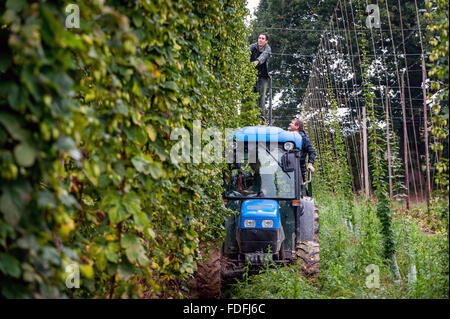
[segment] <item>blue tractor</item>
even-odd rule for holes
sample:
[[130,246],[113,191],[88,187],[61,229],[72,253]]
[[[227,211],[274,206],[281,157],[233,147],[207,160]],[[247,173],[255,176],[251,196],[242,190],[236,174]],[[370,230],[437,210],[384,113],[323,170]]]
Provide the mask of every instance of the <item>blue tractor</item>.
[[234,278],[242,276],[244,272],[257,273],[262,265],[269,263],[282,264],[299,263],[307,276],[317,277],[319,273],[319,225],[318,212],[312,197],[311,172],[308,181],[303,181],[300,166],[302,139],[299,134],[271,126],[250,126],[234,131],[232,152],[233,160],[224,176],[224,190],[223,197],[225,205],[237,213],[227,217],[225,224],[226,235],[221,254],[221,276],[223,284],[232,283]]

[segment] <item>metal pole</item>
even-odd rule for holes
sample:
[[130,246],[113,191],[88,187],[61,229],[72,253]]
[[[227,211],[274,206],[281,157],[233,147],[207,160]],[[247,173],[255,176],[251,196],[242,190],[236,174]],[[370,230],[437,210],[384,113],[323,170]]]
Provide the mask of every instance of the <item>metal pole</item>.
[[410,208],[410,195],[409,186],[410,188],[409,182],[408,159],[408,139],[406,121],[406,110],[405,103],[404,80],[404,75],[405,71],[404,70],[401,76],[401,91],[400,91],[402,111],[403,121],[403,131],[404,139],[403,137],[404,151],[404,158],[405,176],[406,198],[406,207],[408,211]]
[[421,51],[422,79],[423,106],[424,116],[424,129],[425,151],[426,175],[426,194],[427,206],[429,209],[429,205],[431,193],[430,163],[429,151],[428,130],[427,105],[426,101],[427,99],[427,91],[426,86],[427,74],[424,55],[424,51],[422,38],[421,27],[417,3],[417,0],[415,0],[415,4],[417,21]]
[[367,199],[370,195],[369,180],[368,159],[368,153],[367,132],[367,125],[366,112],[366,108],[365,104],[362,108],[362,115],[363,119],[362,122],[363,144],[364,169],[364,177],[365,195]]
[[269,126],[272,126],[272,78],[269,74],[269,80],[270,78],[269,85],[269,117]]

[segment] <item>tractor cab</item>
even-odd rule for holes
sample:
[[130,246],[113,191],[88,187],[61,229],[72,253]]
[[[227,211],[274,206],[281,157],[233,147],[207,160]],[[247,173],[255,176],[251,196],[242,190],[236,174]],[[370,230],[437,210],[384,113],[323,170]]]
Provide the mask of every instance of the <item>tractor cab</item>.
[[300,169],[300,161],[302,138],[298,133],[286,131],[280,128],[268,126],[252,126],[233,131],[233,162],[229,164],[228,171],[224,176],[224,201],[227,207],[237,212],[227,218],[225,223],[226,237],[222,254],[234,265],[222,276],[231,276],[241,273],[244,267],[249,265],[255,269],[266,262],[285,263],[297,260],[298,256],[297,249],[299,243],[314,240],[314,204],[311,197],[306,196],[305,186]]

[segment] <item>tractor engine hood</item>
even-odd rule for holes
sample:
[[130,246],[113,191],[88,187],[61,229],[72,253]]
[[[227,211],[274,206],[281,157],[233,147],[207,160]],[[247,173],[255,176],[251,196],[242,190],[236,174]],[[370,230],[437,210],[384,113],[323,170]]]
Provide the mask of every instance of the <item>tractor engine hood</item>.
[[252,263],[259,262],[260,257],[259,253],[267,253],[276,254],[280,251],[281,245],[285,238],[285,236],[281,221],[278,202],[276,200],[262,199],[245,200],[242,204],[239,225],[237,232],[237,240],[239,247],[239,251],[245,255],[245,260],[252,260]]
[[281,225],[278,202],[276,200],[262,199],[251,199],[243,201],[241,208],[241,213],[239,225],[241,229],[279,229]]

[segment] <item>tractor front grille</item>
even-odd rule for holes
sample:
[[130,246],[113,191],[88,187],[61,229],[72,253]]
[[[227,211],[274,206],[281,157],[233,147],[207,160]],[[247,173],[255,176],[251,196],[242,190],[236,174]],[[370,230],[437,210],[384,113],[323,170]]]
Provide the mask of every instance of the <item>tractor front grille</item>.
[[277,253],[279,250],[284,236],[281,235],[282,231],[281,229],[240,229],[238,232],[238,242],[241,253],[266,252]]

